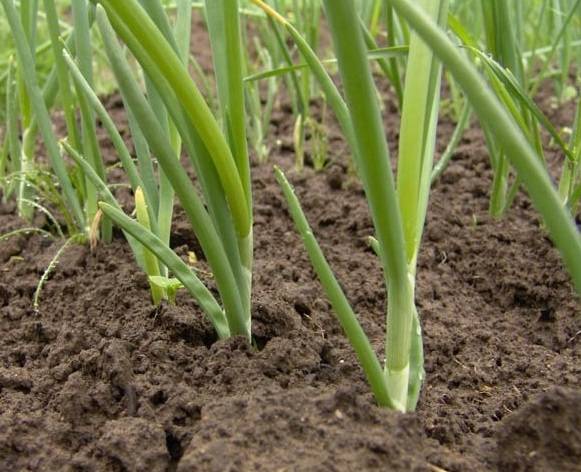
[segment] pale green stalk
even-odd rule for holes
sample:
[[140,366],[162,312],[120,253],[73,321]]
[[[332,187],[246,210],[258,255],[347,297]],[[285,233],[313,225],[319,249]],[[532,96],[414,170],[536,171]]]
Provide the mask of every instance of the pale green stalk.
[[[149,211],[146,204],[144,194],[141,188],[137,188],[134,198],[135,198],[135,205],[137,220],[146,230],[150,232],[151,228],[149,216]],[[159,263],[156,256],[146,248],[144,248],[143,257],[146,274],[150,277],[158,277],[161,275]],[[150,288],[152,299],[154,305],[159,305],[162,299],[166,298],[165,291],[156,285],[150,282]]]
[[[419,317],[415,305],[415,288],[416,266],[427,210],[431,181],[440,98],[441,66],[428,46],[412,31],[404,88],[404,98],[400,131],[398,163],[397,189],[404,234],[409,277],[411,287],[410,302],[413,312],[413,320],[411,330],[410,360],[408,377],[401,380],[407,387],[405,392],[401,390],[393,395],[400,395],[400,402],[406,399],[406,410],[415,410],[424,376],[422,337]],[[435,22],[446,25],[448,10],[448,0],[434,1],[423,0],[420,5]],[[397,334],[388,332],[387,341],[388,362],[387,366],[388,384],[398,385],[397,380],[390,380],[389,355],[391,346],[395,345],[399,348]]]
[[[124,92],[120,91],[126,110],[129,128],[134,146],[135,152],[137,158],[138,170],[143,182],[142,188],[148,197],[152,210],[156,215],[156,220],[159,210],[160,200],[159,191],[153,165],[153,161],[146,138],[130,108],[126,106],[127,100]],[[138,81],[134,81],[136,87],[139,87]]]
[[353,3],[349,0],[325,0],[325,7],[331,29],[347,103],[351,115],[358,152],[353,157],[358,159],[357,168],[361,174],[381,251],[381,258],[388,289],[386,372],[390,396],[396,408],[405,411],[407,402],[411,332],[414,317],[412,287],[409,279],[402,222],[389,159],[389,154],[374,85],[366,55],[366,50]]
[[[299,22],[297,25],[299,30],[302,31],[307,42],[312,49],[316,50],[318,46],[320,12],[321,8],[318,0],[303,0],[301,8],[294,8],[293,11]],[[309,68],[302,69],[300,77],[302,93],[304,103],[308,106],[310,102],[314,91],[312,78]],[[308,114],[308,108],[305,118],[306,129],[313,120]]]
[[[432,172],[433,153],[435,140],[435,131],[439,106],[440,65],[434,58],[432,51],[416,34],[412,32],[404,89],[406,96],[403,107],[400,130],[398,164],[397,187],[406,243],[406,252],[411,274],[415,274],[415,262],[420,244],[430,185],[426,175]],[[447,21],[447,1],[421,0],[420,5],[434,21]]]
[[374,0],[369,23],[369,30],[375,37],[378,33],[379,25],[380,24],[379,19],[381,15],[381,8],[384,0]]

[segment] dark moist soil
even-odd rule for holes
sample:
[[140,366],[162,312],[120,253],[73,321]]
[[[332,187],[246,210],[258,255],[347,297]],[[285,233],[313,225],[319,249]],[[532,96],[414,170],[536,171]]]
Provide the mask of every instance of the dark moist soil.
[[[427,376],[417,413],[401,414],[377,408],[355,358],[317,282],[268,165],[253,166],[256,254],[254,274],[253,333],[257,347],[249,347],[242,339],[218,340],[194,301],[185,293],[179,293],[176,305],[151,306],[147,283],[121,237],[93,251],[75,244],[65,251],[41,294],[39,313],[32,310],[32,297],[42,273],[63,243],[32,234],[0,242],[0,471],[281,471],[285,470],[334,471],[371,470],[416,471],[581,471],[581,308],[558,254],[540,226],[539,217],[523,194],[503,221],[494,221],[487,213],[491,173],[482,135],[475,126],[466,133],[449,168],[433,190],[419,263],[417,301],[424,328]],[[383,351],[385,296],[380,266],[364,240],[373,231],[361,187],[347,170],[348,155],[337,128],[331,124],[329,135],[332,163],[320,174],[308,167],[300,174],[288,171],[320,242],[378,352]],[[283,102],[273,117],[271,143],[274,147],[272,161],[290,169],[293,159],[288,108]],[[192,250],[202,259],[195,236],[178,208],[171,244],[183,258]],[[553,109],[547,100],[540,100],[558,125],[571,125],[573,106]],[[1,233],[24,225],[6,205],[0,211]],[[446,117],[439,128],[438,152],[446,146],[454,124]],[[398,124],[388,102],[385,125],[391,142],[396,141]],[[124,120],[115,97],[107,104],[123,127]],[[204,260],[199,260],[198,273],[212,286]],[[103,149],[112,149],[103,137]]]

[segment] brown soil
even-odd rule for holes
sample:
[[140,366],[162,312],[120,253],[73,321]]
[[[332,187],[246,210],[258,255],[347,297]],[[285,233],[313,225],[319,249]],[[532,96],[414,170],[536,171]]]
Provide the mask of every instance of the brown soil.
[[[62,243],[32,234],[0,242],[0,470],[68,471],[247,471],[256,470],[573,471],[581,471],[581,307],[558,257],[527,198],[521,194],[504,221],[492,220],[487,213],[490,172],[482,136],[475,127],[467,132],[452,163],[433,192],[419,265],[417,302],[424,328],[427,378],[416,414],[398,414],[376,406],[350,348],[313,273],[300,240],[293,227],[269,165],[253,167],[256,251],[253,306],[253,331],[257,349],[236,338],[219,342],[192,298],[181,292],[176,306],[151,306],[146,282],[121,237],[91,253],[86,246],[73,246],[65,251],[42,293],[39,313],[34,313],[31,300],[39,278]],[[347,172],[345,151],[337,129],[330,129],[333,163],[322,173],[288,171],[315,231],[378,353],[383,351],[385,292],[379,265],[364,240],[373,231],[361,187]],[[294,157],[287,141],[292,124],[283,108],[273,116],[273,131],[284,141],[272,160],[289,169]],[[192,249],[200,255],[195,237],[178,208],[171,245],[184,257]],[[10,206],[0,210],[1,232],[23,226]],[[445,118],[439,130],[438,149],[444,148],[454,125]],[[566,126],[570,109],[555,111],[556,122]],[[397,132],[397,120],[387,119],[386,126],[392,141]],[[212,285],[201,260],[199,272]]]

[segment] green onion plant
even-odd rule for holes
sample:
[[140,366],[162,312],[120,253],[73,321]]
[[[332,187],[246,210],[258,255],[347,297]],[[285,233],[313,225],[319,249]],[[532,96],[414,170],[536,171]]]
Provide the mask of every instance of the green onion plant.
[[[136,195],[137,221],[124,214],[111,196],[102,199],[99,208],[142,247],[142,267],[151,278],[154,302],[162,296],[172,298],[175,293],[175,278],[196,298],[221,337],[241,335],[250,340],[250,308],[252,261],[252,201],[250,185],[250,168],[246,138],[246,121],[243,78],[244,63],[239,46],[241,37],[238,1],[228,0],[207,2],[205,6],[213,53],[220,115],[215,116],[189,74],[186,47],[190,38],[185,19],[178,21],[173,29],[159,0],[121,2],[102,0],[96,2],[96,20],[110,64],[125,103],[135,144],[139,141],[142,154],[134,170],[118,138],[114,140],[125,157],[125,167]],[[221,303],[186,264],[168,247],[174,193],[181,202],[211,269]],[[135,77],[118,37],[122,39],[143,71],[147,96]],[[183,147],[196,173],[199,189],[193,183],[178,158]],[[86,82],[83,87],[100,117],[104,111]],[[106,195],[106,185],[95,171],[89,174],[102,190],[101,197]],[[189,0],[184,0],[176,6],[185,15],[192,11]],[[155,181],[156,168],[152,155],[159,166],[159,183]],[[76,82],[81,83],[82,76],[73,73]],[[109,133],[115,134],[113,127],[109,126]]]
[[[412,28],[405,84],[398,162],[397,189],[391,174],[390,161],[376,94],[366,56],[366,47],[353,2],[346,0],[326,0],[325,8],[332,33],[345,96],[344,102],[312,52],[303,47],[305,58],[328,95],[353,151],[356,166],[364,186],[376,232],[372,243],[382,262],[388,296],[385,356],[387,361],[382,369],[379,360],[322,253],[292,188],[280,170],[276,171],[294,221],[304,241],[312,263],[340,322],[357,355],[378,403],[402,411],[415,409],[423,379],[423,353],[419,315],[414,303],[415,269],[432,176],[435,129],[438,113],[440,70],[436,56],[443,62],[466,95],[473,108],[511,158],[563,257],[577,288],[581,291],[581,271],[577,262],[581,256],[581,240],[574,223],[562,206],[559,197],[535,151],[504,107],[491,92],[465,54],[452,43],[441,27],[446,24],[447,2],[428,2],[418,7],[405,0],[390,0],[391,6]],[[290,23],[259,0],[255,2],[292,32]]]
[[[378,253],[383,265],[389,301],[387,310],[386,363],[382,369],[352,310],[323,257],[290,186],[279,169],[277,176],[287,199],[292,216],[302,236],[316,271],[331,301],[339,319],[356,351],[379,403],[403,411],[413,410],[417,403],[423,378],[423,351],[420,325],[414,299],[415,269],[431,181],[432,162],[439,105],[440,67],[431,52],[414,33],[411,37],[405,87],[405,96],[415,98],[404,101],[401,126],[398,186],[396,190],[376,92],[367,57],[367,44],[353,3],[348,1],[325,2],[325,8],[332,33],[345,96],[344,100],[314,53],[292,25],[262,2],[254,1],[285,26],[295,40],[305,59],[312,69],[334,110],[352,148],[353,158],[366,192],[375,228]],[[447,1],[425,5],[437,23],[447,19]]]

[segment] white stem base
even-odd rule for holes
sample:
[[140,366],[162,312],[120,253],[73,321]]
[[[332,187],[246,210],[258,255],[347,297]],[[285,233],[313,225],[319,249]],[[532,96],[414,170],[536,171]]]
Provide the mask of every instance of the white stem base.
[[386,368],[387,387],[389,395],[394,404],[394,406],[398,411],[405,412],[407,408],[407,403],[409,380],[409,364],[401,370],[391,370]]

